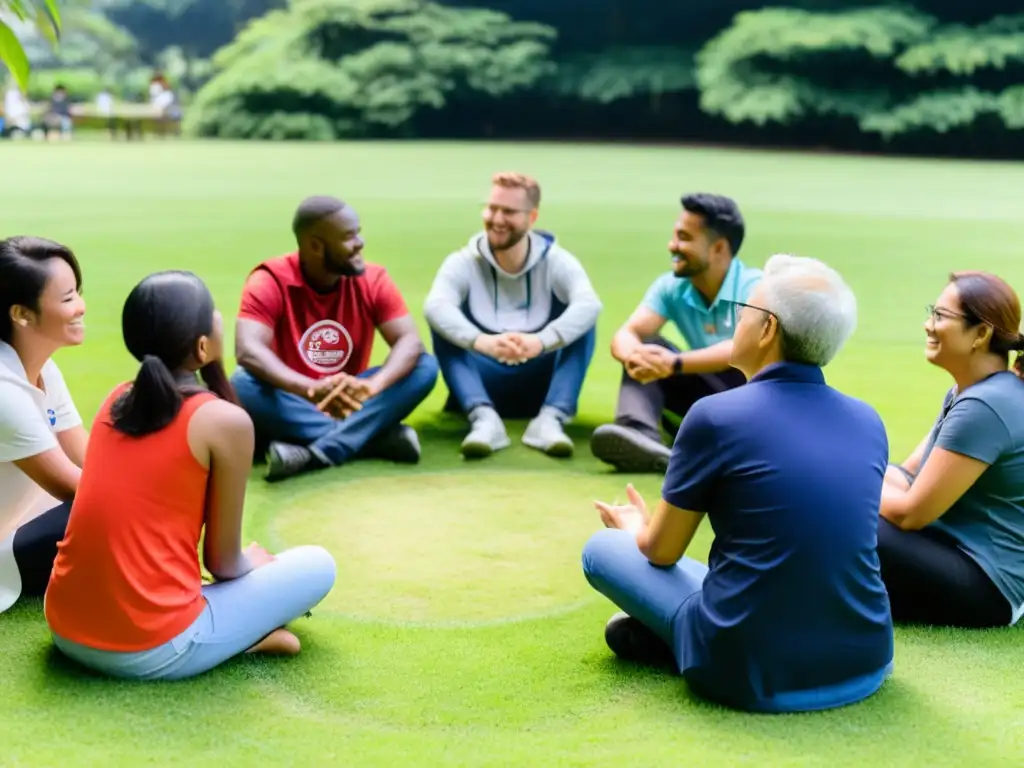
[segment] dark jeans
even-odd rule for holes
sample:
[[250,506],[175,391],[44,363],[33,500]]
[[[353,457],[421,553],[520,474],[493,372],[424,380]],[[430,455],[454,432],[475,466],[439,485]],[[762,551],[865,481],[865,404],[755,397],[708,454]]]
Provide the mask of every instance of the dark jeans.
[[[335,466],[343,464],[364,452],[379,434],[398,425],[430,394],[436,382],[438,367],[435,358],[425,352],[419,358],[414,369],[405,377],[363,404],[363,408],[344,419],[336,419],[318,410],[314,404],[304,398],[276,388],[258,379],[240,366],[232,376],[231,381],[243,406],[253,419],[259,447],[272,440],[306,446]],[[361,377],[369,376],[378,369],[374,368],[362,373]]]
[[[615,418],[615,424],[633,429],[661,443],[660,423],[673,437],[677,427],[663,418],[666,411],[682,419],[696,401],[706,396],[731,389],[746,383],[746,377],[735,368],[714,374],[682,374],[646,384],[642,384],[633,379],[623,370]],[[650,341],[674,352],[680,351],[663,337]]]
[[[64,537],[72,505],[69,500],[45,512],[16,530],[10,540],[10,551],[5,545],[0,552],[0,557],[12,557],[20,577],[20,595],[28,597],[43,597],[48,585],[54,561],[57,554],[57,545]],[[0,568],[0,571],[7,571],[7,568]]]
[[918,531],[903,531],[880,516],[879,521],[877,550],[879,555],[882,577],[888,592],[894,621],[932,625],[981,628],[1010,625],[1011,606],[989,577],[974,560],[960,549],[953,540],[940,531],[926,528]]
[[533,418],[544,405],[555,408],[568,416],[575,416],[585,376],[595,350],[596,330],[592,329],[575,341],[560,349],[548,352],[518,366],[507,365],[474,351],[460,348],[432,331],[433,350],[438,360],[442,376],[451,393],[446,410],[460,409],[465,415],[480,405],[491,406],[504,418]]

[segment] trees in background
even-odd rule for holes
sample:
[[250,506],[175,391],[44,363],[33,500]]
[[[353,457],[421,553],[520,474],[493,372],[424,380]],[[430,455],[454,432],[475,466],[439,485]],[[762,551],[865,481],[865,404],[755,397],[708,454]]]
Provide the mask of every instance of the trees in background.
[[371,0],[61,0],[65,17],[61,45],[55,50],[43,34],[22,38],[35,69],[30,91],[38,98],[60,79],[76,98],[90,98],[101,86],[141,98],[153,69],[164,70],[185,100],[186,130],[201,137],[326,139],[359,136],[636,138],[829,146],[837,148],[1020,155],[1024,124],[1024,8],[1015,0],[789,0],[765,3],[759,0]]
[[198,136],[281,139],[331,139],[349,136],[394,135],[410,130],[420,110],[443,108],[452,95],[482,99],[497,98],[532,86],[553,68],[548,55],[556,30],[536,22],[515,22],[503,13],[489,9],[452,8],[421,0],[292,0],[285,9],[275,10],[249,25],[236,40],[214,56],[215,74],[199,93],[186,118],[186,130]]

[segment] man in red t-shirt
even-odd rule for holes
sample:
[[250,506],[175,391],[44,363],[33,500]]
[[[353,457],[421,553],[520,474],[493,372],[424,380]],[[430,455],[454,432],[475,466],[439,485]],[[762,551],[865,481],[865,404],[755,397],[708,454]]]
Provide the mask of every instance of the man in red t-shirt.
[[[260,444],[267,444],[267,480],[278,480],[309,470],[340,465],[358,456],[417,462],[421,451],[415,430],[401,423],[433,389],[439,372],[435,359],[428,354],[400,292],[383,266],[364,263],[359,217],[353,209],[337,198],[317,196],[302,201],[292,223],[299,250],[263,262],[251,272],[244,287],[236,328],[237,369],[231,379],[241,402],[253,419]],[[368,369],[375,333],[378,329],[392,350],[381,367]]]

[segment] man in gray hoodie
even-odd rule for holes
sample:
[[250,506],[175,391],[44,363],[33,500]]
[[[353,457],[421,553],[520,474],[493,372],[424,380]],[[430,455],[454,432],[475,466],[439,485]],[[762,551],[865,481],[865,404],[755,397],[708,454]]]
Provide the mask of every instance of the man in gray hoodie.
[[483,213],[484,231],[474,235],[465,247],[449,255],[441,265],[425,303],[424,312],[431,329],[434,352],[451,395],[446,407],[467,414],[472,427],[461,448],[466,458],[482,458],[511,444],[502,418],[532,418],[523,437],[524,444],[554,456],[571,456],[574,446],[562,427],[575,415],[580,391],[595,348],[596,324],[602,305],[578,259],[557,244],[553,234],[532,229],[538,215],[540,189],[535,180],[518,173],[497,173],[492,179],[492,191]]

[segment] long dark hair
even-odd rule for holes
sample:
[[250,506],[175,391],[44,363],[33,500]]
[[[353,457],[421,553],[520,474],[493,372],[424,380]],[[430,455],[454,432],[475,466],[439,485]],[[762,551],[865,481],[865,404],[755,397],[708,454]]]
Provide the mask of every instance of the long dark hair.
[[1018,376],[1024,379],[1024,335],[1020,330],[1022,314],[1020,299],[1010,285],[996,275],[980,271],[963,271],[950,274],[950,281],[956,285],[961,305],[968,325],[986,324],[992,327],[993,333],[990,342],[990,351],[1006,360],[1008,366],[1010,352],[1017,352],[1013,367]]
[[[122,314],[122,330],[126,348],[142,364],[132,385],[114,403],[111,410],[114,428],[127,435],[140,436],[155,432],[167,426],[177,415],[185,399],[204,390],[199,384],[175,379],[192,356],[200,337],[211,335],[215,308],[213,298],[203,281],[192,272],[172,270],[152,274],[141,281],[127,297]],[[236,405],[238,400],[227,378],[221,360],[206,364],[199,372],[209,391]]]
[[76,288],[80,293],[82,285],[82,273],[75,255],[68,247],[48,239],[28,236],[14,236],[0,241],[0,341],[11,343],[13,335],[13,327],[10,312],[14,306],[23,306],[38,312],[40,298],[50,277],[49,259],[56,258],[65,261],[73,271],[76,281]]

